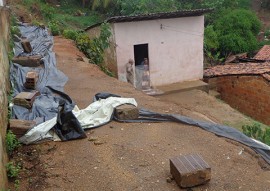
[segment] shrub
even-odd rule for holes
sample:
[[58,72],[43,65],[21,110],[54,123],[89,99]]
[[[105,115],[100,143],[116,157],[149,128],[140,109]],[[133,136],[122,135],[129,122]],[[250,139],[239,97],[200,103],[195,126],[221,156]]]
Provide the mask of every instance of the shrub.
[[217,34],[221,53],[225,56],[231,53],[252,52],[258,47],[258,43],[256,37],[260,30],[261,24],[259,20],[256,15],[252,12],[248,10],[237,9],[232,11],[226,11],[221,14],[222,16],[215,21],[214,25],[214,29]]
[[104,22],[101,26],[101,29],[100,36],[92,39],[90,39],[86,33],[82,33],[77,36],[76,41],[77,46],[81,51],[85,53],[87,57],[91,60],[92,63],[97,64],[101,64],[104,60],[104,52],[110,45],[110,41],[109,41],[111,34],[110,28],[109,24],[105,23]]
[[55,36],[60,35],[61,31],[60,32],[59,22],[55,21],[51,20],[53,21],[51,21],[48,23],[48,27],[51,31],[52,35]]
[[71,39],[75,41],[77,38],[79,34],[78,31],[74,30],[72,30],[66,29],[68,30],[64,30],[62,35],[66,38],[69,39]]
[[266,37],[269,37],[270,35],[270,29],[268,28],[267,28],[264,33],[265,38]]
[[205,49],[209,50],[209,51],[213,50],[217,50],[219,47],[218,37],[216,32],[214,30],[213,25],[210,25],[205,28],[204,41],[204,45]]
[[7,176],[10,178],[15,178],[15,180],[18,176],[20,171],[20,166],[18,165],[16,165],[12,162],[10,162],[5,165],[6,166]]
[[88,54],[90,47],[91,41],[89,37],[86,33],[82,33],[78,35],[76,39],[76,44],[79,49],[84,53],[85,53],[88,58],[89,56],[89,54]]
[[47,4],[42,4],[41,7],[41,12],[43,17],[48,20],[52,20],[54,16],[54,15],[56,12],[55,8]]
[[14,150],[18,147],[20,146],[20,144],[16,137],[12,132],[13,131],[9,130],[6,135],[6,148],[9,155],[11,155]]
[[242,126],[243,133],[248,136],[255,139],[260,141],[270,146],[270,128],[268,128],[262,129],[260,125],[261,124],[255,123],[252,125],[246,125]]

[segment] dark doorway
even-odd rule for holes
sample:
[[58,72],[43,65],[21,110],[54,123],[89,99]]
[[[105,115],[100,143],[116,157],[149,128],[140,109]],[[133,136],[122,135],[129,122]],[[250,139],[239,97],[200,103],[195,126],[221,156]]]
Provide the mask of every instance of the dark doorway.
[[148,58],[149,61],[148,52],[148,44],[140,44],[138,45],[134,45],[134,52],[135,66],[140,65],[141,65],[144,60],[144,58]]

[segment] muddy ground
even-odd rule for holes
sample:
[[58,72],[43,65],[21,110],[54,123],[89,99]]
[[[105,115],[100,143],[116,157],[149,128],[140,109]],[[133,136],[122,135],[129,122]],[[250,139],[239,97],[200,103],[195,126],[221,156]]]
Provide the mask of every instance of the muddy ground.
[[[22,147],[16,160],[21,160],[23,169],[20,177],[20,190],[62,191],[66,190],[83,191],[122,191],[139,190],[148,191],[153,190],[158,191],[181,190],[174,181],[169,184],[166,179],[170,177],[169,166],[169,158],[179,155],[194,153],[198,153],[212,166],[212,180],[207,184],[190,190],[202,190],[214,191],[221,190],[256,190],[265,191],[270,190],[270,172],[266,170],[269,166],[251,150],[242,145],[214,135],[197,127],[167,122],[163,123],[122,123],[112,122],[104,126],[87,132],[89,138],[67,142],[49,142],[31,146]],[[232,111],[238,113],[230,116],[229,121],[244,121],[248,119],[235,111],[227,105],[201,92],[194,92],[194,100],[184,98],[176,103],[162,101],[161,98],[150,97],[135,89],[130,85],[107,76],[94,65],[76,59],[84,54],[79,52],[72,41],[56,36],[54,50],[57,56],[58,68],[68,76],[69,80],[65,87],[65,91],[77,104],[81,108],[88,106],[92,101],[93,96],[99,92],[108,92],[120,95],[124,97],[132,97],[136,99],[139,106],[163,113],[175,113],[209,121],[222,122],[228,116],[228,112]],[[91,138],[97,138],[101,144],[95,145]],[[202,105],[196,107],[197,103]]]

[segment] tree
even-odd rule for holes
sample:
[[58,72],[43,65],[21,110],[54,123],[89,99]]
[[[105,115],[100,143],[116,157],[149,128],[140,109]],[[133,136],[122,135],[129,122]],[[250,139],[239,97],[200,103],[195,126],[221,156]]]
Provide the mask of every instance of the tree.
[[226,57],[230,53],[234,53],[249,52],[253,51],[257,48],[258,44],[256,37],[260,30],[261,24],[255,13],[248,10],[237,9],[232,11],[224,11],[219,18],[215,21],[214,25],[214,29],[217,34],[220,47],[220,52],[221,50],[222,55]]

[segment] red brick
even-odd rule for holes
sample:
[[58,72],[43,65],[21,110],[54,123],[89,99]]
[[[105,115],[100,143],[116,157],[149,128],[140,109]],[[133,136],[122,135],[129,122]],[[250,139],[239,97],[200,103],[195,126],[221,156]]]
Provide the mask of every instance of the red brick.
[[211,167],[203,160],[201,156],[197,154],[192,154],[194,155],[188,155],[176,157],[170,159],[170,171],[176,182],[179,186],[184,188],[197,186],[198,185],[204,184],[210,181],[211,177]]

